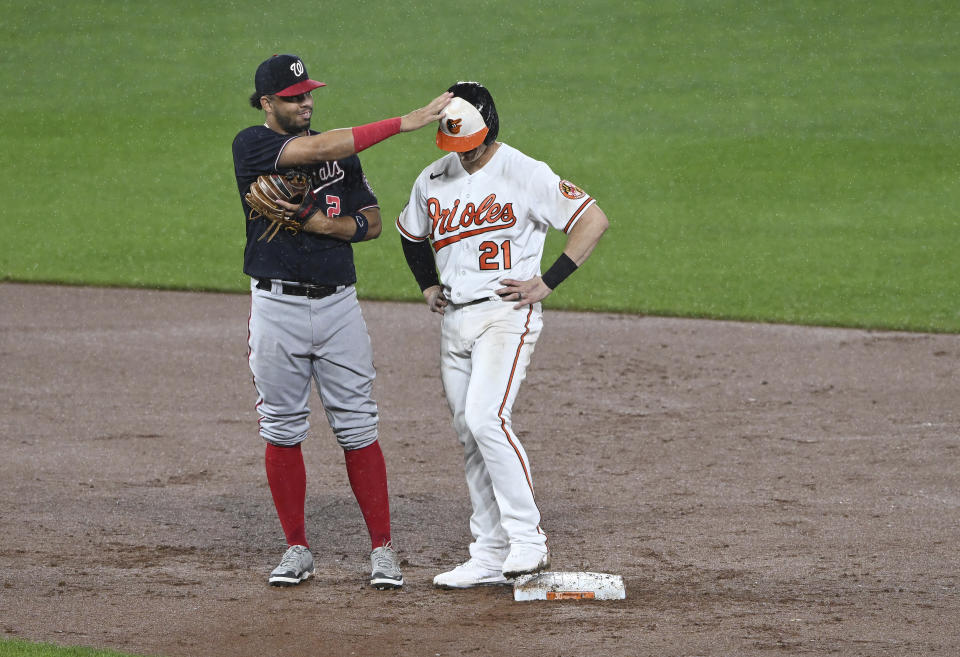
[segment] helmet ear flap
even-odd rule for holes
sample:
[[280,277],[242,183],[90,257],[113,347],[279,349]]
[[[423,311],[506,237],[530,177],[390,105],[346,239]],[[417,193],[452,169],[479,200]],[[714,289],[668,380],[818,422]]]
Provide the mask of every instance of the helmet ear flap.
[[499,129],[499,118],[493,98],[488,89],[478,82],[470,81],[461,81],[449,87],[448,91],[453,92],[455,96],[462,98],[474,106],[480,113],[489,131],[484,140],[484,144],[490,144],[497,140]]

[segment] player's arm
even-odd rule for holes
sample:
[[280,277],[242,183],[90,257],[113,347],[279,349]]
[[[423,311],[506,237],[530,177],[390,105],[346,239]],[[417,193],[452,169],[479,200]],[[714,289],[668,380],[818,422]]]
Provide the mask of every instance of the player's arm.
[[426,302],[432,312],[442,313],[448,302],[443,293],[437,273],[435,261],[429,240],[415,241],[409,240],[401,235],[401,243],[405,259],[419,286]]
[[[322,212],[315,213],[303,226],[303,231],[337,238],[345,241],[356,242],[372,240],[378,237],[382,231],[381,215],[378,207],[372,206],[352,215],[328,217]],[[293,210],[297,207],[290,205]]]
[[584,212],[584,216],[571,229],[566,242],[563,253],[569,257],[577,267],[581,266],[588,258],[609,226],[609,221],[606,214],[594,203]]
[[[380,235],[382,228],[380,211],[378,206],[371,206],[352,214],[329,217],[326,213],[326,204],[311,206],[309,218],[302,225],[302,231],[337,238],[345,241],[358,242],[371,240],[376,238]],[[276,204],[294,213],[302,207],[277,198]]]
[[609,221],[603,211],[594,203],[585,212],[569,232],[563,252],[549,269],[544,274],[525,281],[510,279],[501,279],[503,286],[496,293],[508,300],[517,300],[516,308],[535,303],[545,298],[564,280],[586,261],[609,226]]
[[446,92],[436,98],[427,105],[403,116],[351,128],[342,128],[330,130],[322,133],[290,140],[284,148],[278,160],[278,169],[284,169],[342,159],[359,152],[385,139],[402,132],[414,131],[437,121],[442,117],[444,109],[452,97],[452,93]]

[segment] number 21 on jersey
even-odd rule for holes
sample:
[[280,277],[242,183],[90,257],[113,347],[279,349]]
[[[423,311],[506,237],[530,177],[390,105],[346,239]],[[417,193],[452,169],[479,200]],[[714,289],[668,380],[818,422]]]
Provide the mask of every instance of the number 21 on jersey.
[[502,262],[502,269],[507,270],[511,269],[511,263],[510,240],[505,240],[498,245],[495,241],[485,241],[480,244],[480,249],[479,264],[480,270],[500,270]]

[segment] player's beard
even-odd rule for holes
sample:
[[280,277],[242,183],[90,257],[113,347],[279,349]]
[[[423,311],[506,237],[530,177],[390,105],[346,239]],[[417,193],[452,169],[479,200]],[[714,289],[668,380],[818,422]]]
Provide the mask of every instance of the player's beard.
[[276,117],[278,126],[285,132],[289,134],[299,134],[310,129],[310,117],[304,119],[299,114],[295,114],[289,117],[278,115]]
[[484,143],[469,151],[458,153],[460,162],[464,169],[471,173],[486,165],[498,148],[500,143],[495,141],[490,144]]
[[488,144],[481,144],[473,149],[459,154],[460,156],[461,163],[465,165],[473,163],[480,159],[485,153],[488,147]]

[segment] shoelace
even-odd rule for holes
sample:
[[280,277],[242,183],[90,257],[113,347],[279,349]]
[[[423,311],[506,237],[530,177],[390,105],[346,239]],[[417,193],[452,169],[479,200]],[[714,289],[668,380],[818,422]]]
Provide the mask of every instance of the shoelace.
[[299,567],[300,563],[300,558],[303,551],[302,549],[289,549],[284,555],[280,564],[281,567]]
[[379,568],[393,570],[397,569],[395,554],[393,550],[392,546],[389,542],[381,547],[387,549],[379,549],[374,556],[374,561],[376,568],[381,569]]

